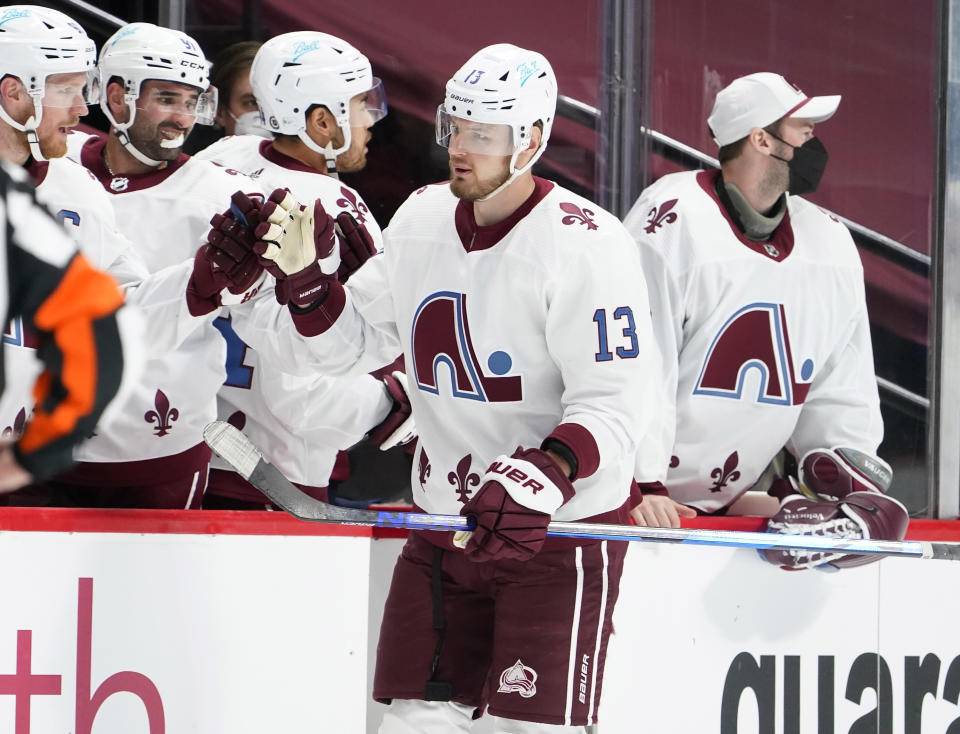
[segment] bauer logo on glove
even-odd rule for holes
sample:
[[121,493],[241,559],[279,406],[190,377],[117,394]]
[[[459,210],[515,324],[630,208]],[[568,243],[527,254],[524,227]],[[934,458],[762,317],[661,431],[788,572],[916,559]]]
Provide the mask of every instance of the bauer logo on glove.
[[462,535],[459,542],[471,560],[484,561],[503,559],[527,560],[540,551],[546,538],[547,527],[554,512],[574,495],[574,487],[554,460],[543,450],[518,448],[512,456],[501,455],[495,459],[481,479],[480,489],[462,509],[461,514],[475,517],[478,525],[467,541]]

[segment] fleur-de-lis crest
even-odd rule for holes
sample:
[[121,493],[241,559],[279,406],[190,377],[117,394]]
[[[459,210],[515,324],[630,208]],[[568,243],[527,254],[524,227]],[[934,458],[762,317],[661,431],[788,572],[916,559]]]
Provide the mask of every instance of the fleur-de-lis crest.
[[337,205],[341,207],[349,209],[353,214],[359,224],[363,224],[367,219],[366,215],[369,214],[369,210],[364,202],[358,199],[355,193],[345,187],[341,187],[341,193],[344,197],[337,200]]
[[559,207],[568,214],[561,219],[562,223],[566,225],[581,224],[585,225],[588,230],[597,230],[598,226],[592,218],[596,212],[586,208],[582,209],[574,204],[569,202],[560,202]]
[[714,484],[710,489],[711,492],[719,492],[726,486],[728,482],[736,482],[740,477],[740,472],[736,470],[739,460],[738,453],[735,451],[727,457],[724,463],[723,468],[717,467],[712,470],[711,477],[716,480]]
[[472,461],[472,456],[468,454],[457,463],[456,472],[448,472],[448,482],[456,487],[459,502],[466,504],[472,492],[471,486],[477,486],[481,477],[476,473],[469,472]]
[[22,407],[16,415],[12,426],[5,427],[0,435],[0,438],[7,440],[15,440],[21,436],[26,422],[26,409]]
[[149,423],[156,423],[154,430],[158,437],[166,435],[172,428],[172,422],[179,418],[179,411],[175,408],[171,408],[169,400],[163,391],[158,389],[155,395],[155,406],[156,410],[150,410],[144,414],[144,420]]
[[426,479],[431,475],[431,466],[426,451],[421,448],[418,466],[419,481],[422,489],[425,489],[425,485]]
[[649,234],[655,234],[657,230],[666,224],[675,222],[678,217],[677,213],[671,211],[678,201],[677,199],[672,199],[661,204],[659,208],[653,207],[648,214],[649,219],[645,228],[645,232]]

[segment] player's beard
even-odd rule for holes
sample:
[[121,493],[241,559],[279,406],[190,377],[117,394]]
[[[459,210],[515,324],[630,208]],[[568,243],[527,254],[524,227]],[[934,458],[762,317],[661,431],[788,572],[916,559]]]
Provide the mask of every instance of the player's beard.
[[475,168],[472,169],[473,180],[469,182],[461,178],[457,178],[454,161],[450,160],[449,165],[451,179],[450,186],[451,192],[458,198],[468,201],[476,201],[494,191],[504,183],[510,176],[508,158],[502,162],[502,169],[494,175],[483,178],[478,175]]
[[185,141],[193,127],[184,128],[168,123],[156,124],[141,117],[135,119],[133,124],[127,132],[129,139],[134,147],[149,158],[159,161],[170,161],[178,158],[182,150],[182,145],[170,148],[163,147],[160,142],[166,139],[161,134],[161,128],[176,132],[182,132]]
[[786,164],[776,159],[771,158],[770,163],[760,180],[758,187],[758,192],[763,196],[773,198],[777,198],[787,190],[789,181],[789,169]]
[[67,143],[60,135],[51,135],[39,139],[40,150],[45,159],[49,160],[64,157],[67,152]]
[[361,128],[353,128],[351,131],[351,145],[347,150],[337,156],[336,161],[337,171],[341,173],[348,173],[361,171],[366,166],[367,160],[367,155],[364,149],[371,136],[368,130]]
[[41,153],[45,159],[49,160],[64,157],[67,152],[67,142],[59,133],[60,129],[64,127],[68,131],[79,123],[79,117],[74,117],[65,124],[46,128],[44,121],[50,113],[46,112],[37,131],[38,140]]

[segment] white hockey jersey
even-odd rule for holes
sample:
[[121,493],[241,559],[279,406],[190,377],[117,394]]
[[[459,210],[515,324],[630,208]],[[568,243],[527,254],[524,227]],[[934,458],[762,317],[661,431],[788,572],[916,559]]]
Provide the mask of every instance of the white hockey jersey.
[[[147,274],[145,267],[131,250],[129,241],[116,230],[114,214],[106,195],[92,174],[72,160],[61,158],[43,162],[32,162],[27,170],[36,188],[36,197],[61,221],[78,248],[95,267],[108,271],[121,286],[137,285]],[[33,409],[32,388],[42,368],[36,356],[36,340],[24,327],[21,318],[14,318],[6,327],[3,337],[3,357],[5,365],[5,385],[0,404],[0,429],[8,439],[20,434]]]
[[[227,208],[235,190],[263,193],[257,184],[246,177],[207,161],[194,160],[183,154],[163,169],[139,175],[114,176],[105,169],[101,152],[106,140],[74,134],[69,137],[69,155],[76,158],[97,177],[110,197],[120,230],[129,238],[151,274],[170,268],[182,268],[188,276],[196,250],[204,241],[212,215]],[[213,314],[163,357],[148,360],[141,381],[117,418],[98,426],[97,435],[80,448],[76,459],[87,462],[138,461],[176,455],[202,444],[202,428],[216,417],[216,394],[225,377],[226,344],[214,327]],[[183,289],[175,297],[185,301]],[[193,320],[185,309],[183,319]],[[157,324],[149,328],[168,328]]]
[[[513,216],[495,226],[477,227],[471,204],[457,200],[445,184],[422,187],[400,207],[386,232],[384,253],[370,260],[348,283],[346,306],[333,326],[307,339],[317,361],[330,370],[356,370],[392,360],[401,351],[405,354],[410,395],[420,438],[412,472],[413,502],[430,513],[457,514],[477,489],[482,476],[496,456],[512,454],[518,446],[538,448],[548,435],[558,437],[576,453],[580,471],[576,495],[553,515],[558,520],[574,520],[616,512],[623,506],[631,483],[636,444],[654,418],[648,409],[660,387],[644,279],[634,244],[618,219],[588,201],[544,179],[535,179],[535,191]],[[311,329],[298,319],[298,328]]]
[[797,457],[816,447],[848,446],[874,454],[883,435],[865,299],[862,266],[849,233],[841,222],[800,197],[788,196],[786,215],[769,242],[759,244],[743,237],[729,219],[714,189],[719,171],[672,173],[645,190],[624,221],[638,243],[650,291],[654,327],[664,358],[664,372],[672,404],[659,441],[647,445],[638,456],[638,475],[659,456],[671,499],[710,512],[724,508],[756,482],[777,452],[785,446]]
[[[124,384],[137,379],[140,321],[132,309],[124,306],[107,315],[102,309],[120,296],[108,279],[90,269],[89,259],[81,254],[82,263],[76,260],[77,244],[62,228],[46,206],[37,203],[35,186],[22,167],[0,161],[0,227],[0,313],[17,315],[5,335],[2,374],[4,406],[14,397],[18,419],[2,428],[2,439],[8,442],[18,441],[21,451],[17,460],[36,477],[43,478],[67,466],[72,459],[72,447],[92,429],[106,402],[122,394]],[[33,359],[37,352],[23,345],[28,339],[22,325],[39,323],[52,330],[44,341],[42,354],[50,380],[44,390],[47,394],[41,407],[45,420],[24,425],[33,406],[32,385],[23,385],[25,371],[10,368],[27,367],[31,378],[39,372]],[[45,164],[29,167],[34,180],[48,172]],[[65,291],[75,312],[71,315],[62,312]],[[97,384],[90,384],[84,373],[94,369]],[[75,327],[84,320],[89,328],[86,333],[78,333]],[[84,364],[84,353],[98,357],[93,364]],[[88,213],[82,206],[72,212],[73,216]],[[78,228],[72,224],[67,228],[75,234]],[[77,196],[72,201],[82,203],[84,197]],[[19,337],[14,343],[9,336]]]
[[[275,370],[243,342],[232,325],[243,334],[245,307],[232,308],[230,317],[220,317],[215,324],[227,340],[227,378],[217,397],[219,418],[243,426],[243,431],[288,478],[300,484],[320,487],[327,486],[338,450],[349,448],[385,418],[393,404],[380,381],[368,375],[330,377],[317,373],[295,376]],[[382,249],[382,232],[359,194],[350,187],[273,149],[272,142],[259,136],[227,136],[197,154],[197,158],[207,159],[256,179],[267,191],[286,186],[303,205],[320,198],[326,211],[334,217],[344,210],[367,227],[378,248]],[[232,472],[227,463],[215,455],[210,466]]]

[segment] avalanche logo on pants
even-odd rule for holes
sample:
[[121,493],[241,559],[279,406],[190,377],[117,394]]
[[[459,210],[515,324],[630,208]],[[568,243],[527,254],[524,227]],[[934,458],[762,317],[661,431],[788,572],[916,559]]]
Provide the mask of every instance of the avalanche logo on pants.
[[466,294],[442,291],[429,295],[419,306],[413,320],[411,335],[411,344],[413,375],[420,390],[439,395],[438,372],[441,365],[446,367],[454,396],[482,402],[513,402],[523,400],[522,379],[519,375],[503,376],[512,369],[512,358],[504,351],[495,351],[488,356],[487,367],[494,376],[485,375],[479,364],[471,338],[467,319]]
[[516,663],[502,672],[500,678],[498,692],[507,693],[517,692],[524,698],[532,698],[536,693],[536,682],[538,675],[535,670],[525,665],[518,659]]
[[[694,393],[737,399],[755,399],[761,403],[790,406],[803,404],[809,391],[814,367],[812,360],[804,360],[800,370],[801,382],[796,379],[783,304],[755,303],[743,307],[730,317],[722,327],[708,350]],[[745,378],[750,370],[756,370],[762,379],[757,396],[743,394]]]

